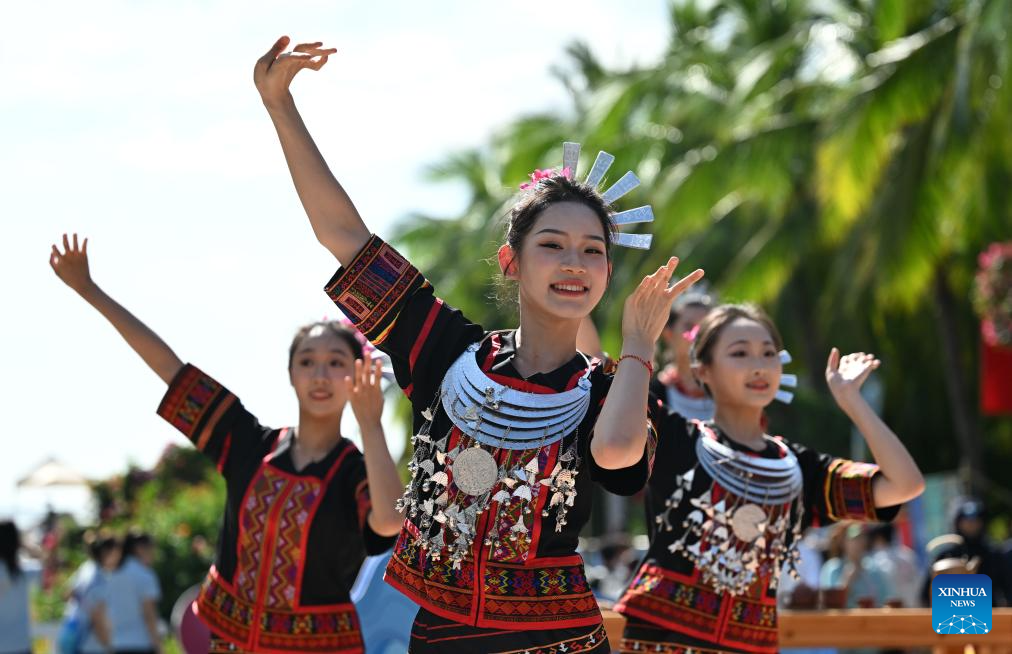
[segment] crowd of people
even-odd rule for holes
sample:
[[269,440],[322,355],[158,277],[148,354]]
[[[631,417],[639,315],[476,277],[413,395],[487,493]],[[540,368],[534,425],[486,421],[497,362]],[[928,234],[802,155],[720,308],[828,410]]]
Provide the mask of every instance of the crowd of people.
[[[153,567],[157,547],[149,534],[134,529],[121,536],[102,531],[86,531],[81,544],[88,557],[67,581],[65,593],[66,608],[55,644],[61,654],[109,654],[146,654],[160,652],[162,640],[158,604],[161,598],[160,584]],[[13,521],[0,522],[0,557],[5,565],[0,565],[0,651],[4,654],[25,654],[32,651],[30,615],[30,588],[39,582],[42,568],[36,557],[42,550],[26,545]]]

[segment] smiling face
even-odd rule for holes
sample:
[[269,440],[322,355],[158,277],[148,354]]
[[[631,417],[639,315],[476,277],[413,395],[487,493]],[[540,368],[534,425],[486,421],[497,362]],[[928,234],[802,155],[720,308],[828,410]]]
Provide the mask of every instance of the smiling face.
[[770,332],[763,324],[753,319],[739,316],[724,325],[709,351],[708,361],[697,363],[696,375],[708,388],[716,403],[728,406],[764,407],[772,402],[779,387],[782,367],[778,353],[778,346]]
[[323,324],[314,325],[297,343],[294,349],[289,369],[291,383],[296,393],[301,411],[315,417],[330,417],[341,412],[348,400],[343,378],[353,376],[355,357],[349,344]]
[[499,251],[500,265],[508,279],[519,281],[520,311],[540,313],[552,318],[577,320],[587,316],[600,300],[607,286],[610,269],[602,220],[594,211],[582,203],[569,201],[552,204],[542,211],[524,237],[519,253],[506,244]]

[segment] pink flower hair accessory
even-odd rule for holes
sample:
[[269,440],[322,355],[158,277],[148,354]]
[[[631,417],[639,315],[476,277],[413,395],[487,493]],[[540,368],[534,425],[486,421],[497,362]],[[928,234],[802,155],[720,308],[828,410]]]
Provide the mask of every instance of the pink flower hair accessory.
[[367,353],[371,354],[376,351],[375,347],[357,328],[354,323],[345,317],[342,317],[336,321],[351,332],[362,348],[363,354]]
[[[541,180],[561,176],[574,181],[576,176],[581,148],[580,143],[564,142],[561,172],[553,168],[535,170],[530,176],[530,181],[520,185],[521,190],[529,190],[536,187]],[[607,207],[611,206],[619,199],[639,185],[640,181],[633,171],[629,171],[599,194]],[[652,222],[654,218],[652,208],[648,205],[638,207],[611,214],[612,223],[615,227]],[[613,155],[603,151],[598,153],[591,169],[582,183],[597,190],[615,159]],[[646,234],[615,232],[612,241],[614,245],[646,250],[650,247],[652,235]]]
[[527,190],[536,186],[542,180],[558,176],[562,176],[568,179],[572,179],[572,172],[569,167],[565,167],[558,173],[554,168],[542,169],[537,169],[529,175],[531,181],[520,185],[520,190]]

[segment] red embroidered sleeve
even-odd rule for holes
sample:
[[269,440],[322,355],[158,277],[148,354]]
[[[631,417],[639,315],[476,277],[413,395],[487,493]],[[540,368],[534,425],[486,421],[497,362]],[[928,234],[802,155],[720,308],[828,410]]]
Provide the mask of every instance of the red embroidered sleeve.
[[157,413],[187,437],[200,451],[206,451],[216,434],[223,441],[226,433],[216,433],[223,417],[237,401],[235,396],[213,378],[191,364],[187,364],[176,374],[158,408]]
[[840,458],[836,458],[831,461],[828,467],[823,490],[828,519],[835,521],[843,520],[876,521],[881,519],[875,505],[872,486],[874,476],[880,471],[877,465],[852,461]]
[[261,426],[254,416],[246,410],[236,396],[220,383],[195,366],[187,363],[172,380],[157,410],[158,414],[190,440],[201,451],[214,461],[219,472],[228,476],[228,462],[235,457],[262,457],[273,441],[273,432],[268,428]]
[[410,398],[420,397],[419,406],[428,406],[449,366],[468,345],[481,339],[484,334],[482,328],[469,322],[460,312],[436,297],[433,288],[410,262],[395,249],[374,235],[347,266],[340,268],[325,287],[325,291],[338,307],[375,346],[390,356],[397,382]]

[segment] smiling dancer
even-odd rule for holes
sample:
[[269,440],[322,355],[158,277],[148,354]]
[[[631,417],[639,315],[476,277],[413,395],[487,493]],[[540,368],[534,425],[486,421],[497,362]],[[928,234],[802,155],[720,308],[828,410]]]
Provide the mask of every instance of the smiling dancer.
[[300,117],[288,88],[292,77],[303,68],[320,69],[334,51],[312,42],[283,53],[289,41],[284,37],[256,64],[255,81],[275,126],[297,190],[318,240],[343,264],[325,291],[376,346],[391,355],[397,380],[412,402],[415,431],[412,477],[400,503],[407,515],[387,572],[387,580],[421,606],[412,630],[411,653],[606,652],[609,644],[577,550],[578,533],[590,516],[592,482],[619,493],[632,494],[646,482],[653,441],[647,398],[651,356],[673,298],[703,275],[698,270],[669,288],[675,258],[643,281],[625,303],[622,352],[613,375],[592,364],[575,346],[578,327],[602,297],[610,276],[612,243],[647,247],[649,236],[616,233],[615,225],[651,219],[649,206],[614,215],[609,204],[637,183],[631,172],[601,194],[595,190],[612,158],[602,152],[585,182],[574,181],[579,153],[576,144],[565,144],[561,171],[536,171],[512,211],[498,260],[503,276],[517,285],[521,317],[518,329],[487,333],[437,297],[431,285],[402,255],[371,232],[326,165]]
[[[357,615],[348,595],[365,555],[385,552],[401,525],[401,515],[393,508],[402,488],[380,424],[382,405],[380,360],[372,361],[355,332],[335,322],[312,323],[299,329],[288,351],[288,374],[300,406],[298,427],[274,429],[261,425],[229,390],[197,367],[183,363],[158,336],[103,291],[90,277],[86,238],[79,247],[76,233],[72,241],[64,234],[62,252],[54,244],[50,262],[58,277],[109,320],[133,349],[169,387],[157,412],[213,460],[226,481],[227,497],[216,559],[198,598],[196,611],[213,633],[211,652],[363,652]],[[350,403],[362,433],[365,456],[339,431],[345,404]]]
[[794,547],[805,527],[841,520],[886,521],[895,517],[900,504],[920,495],[925,485],[920,471],[897,436],[881,421],[858,391],[880,361],[863,352],[842,357],[834,347],[827,363],[826,378],[834,399],[864,436],[877,464],[859,463],[819,453],[763,432],[762,410],[778,396],[782,375],[782,342],[776,327],[760,309],[747,305],[721,305],[703,318],[691,349],[694,373],[716,405],[713,421],[689,421],[673,412],[660,425],[654,472],[649,481],[647,505],[651,528],[650,549],[633,582],[615,609],[628,617],[621,652],[747,652],[763,654],[777,652],[776,583],[785,563],[791,571],[799,555]]

